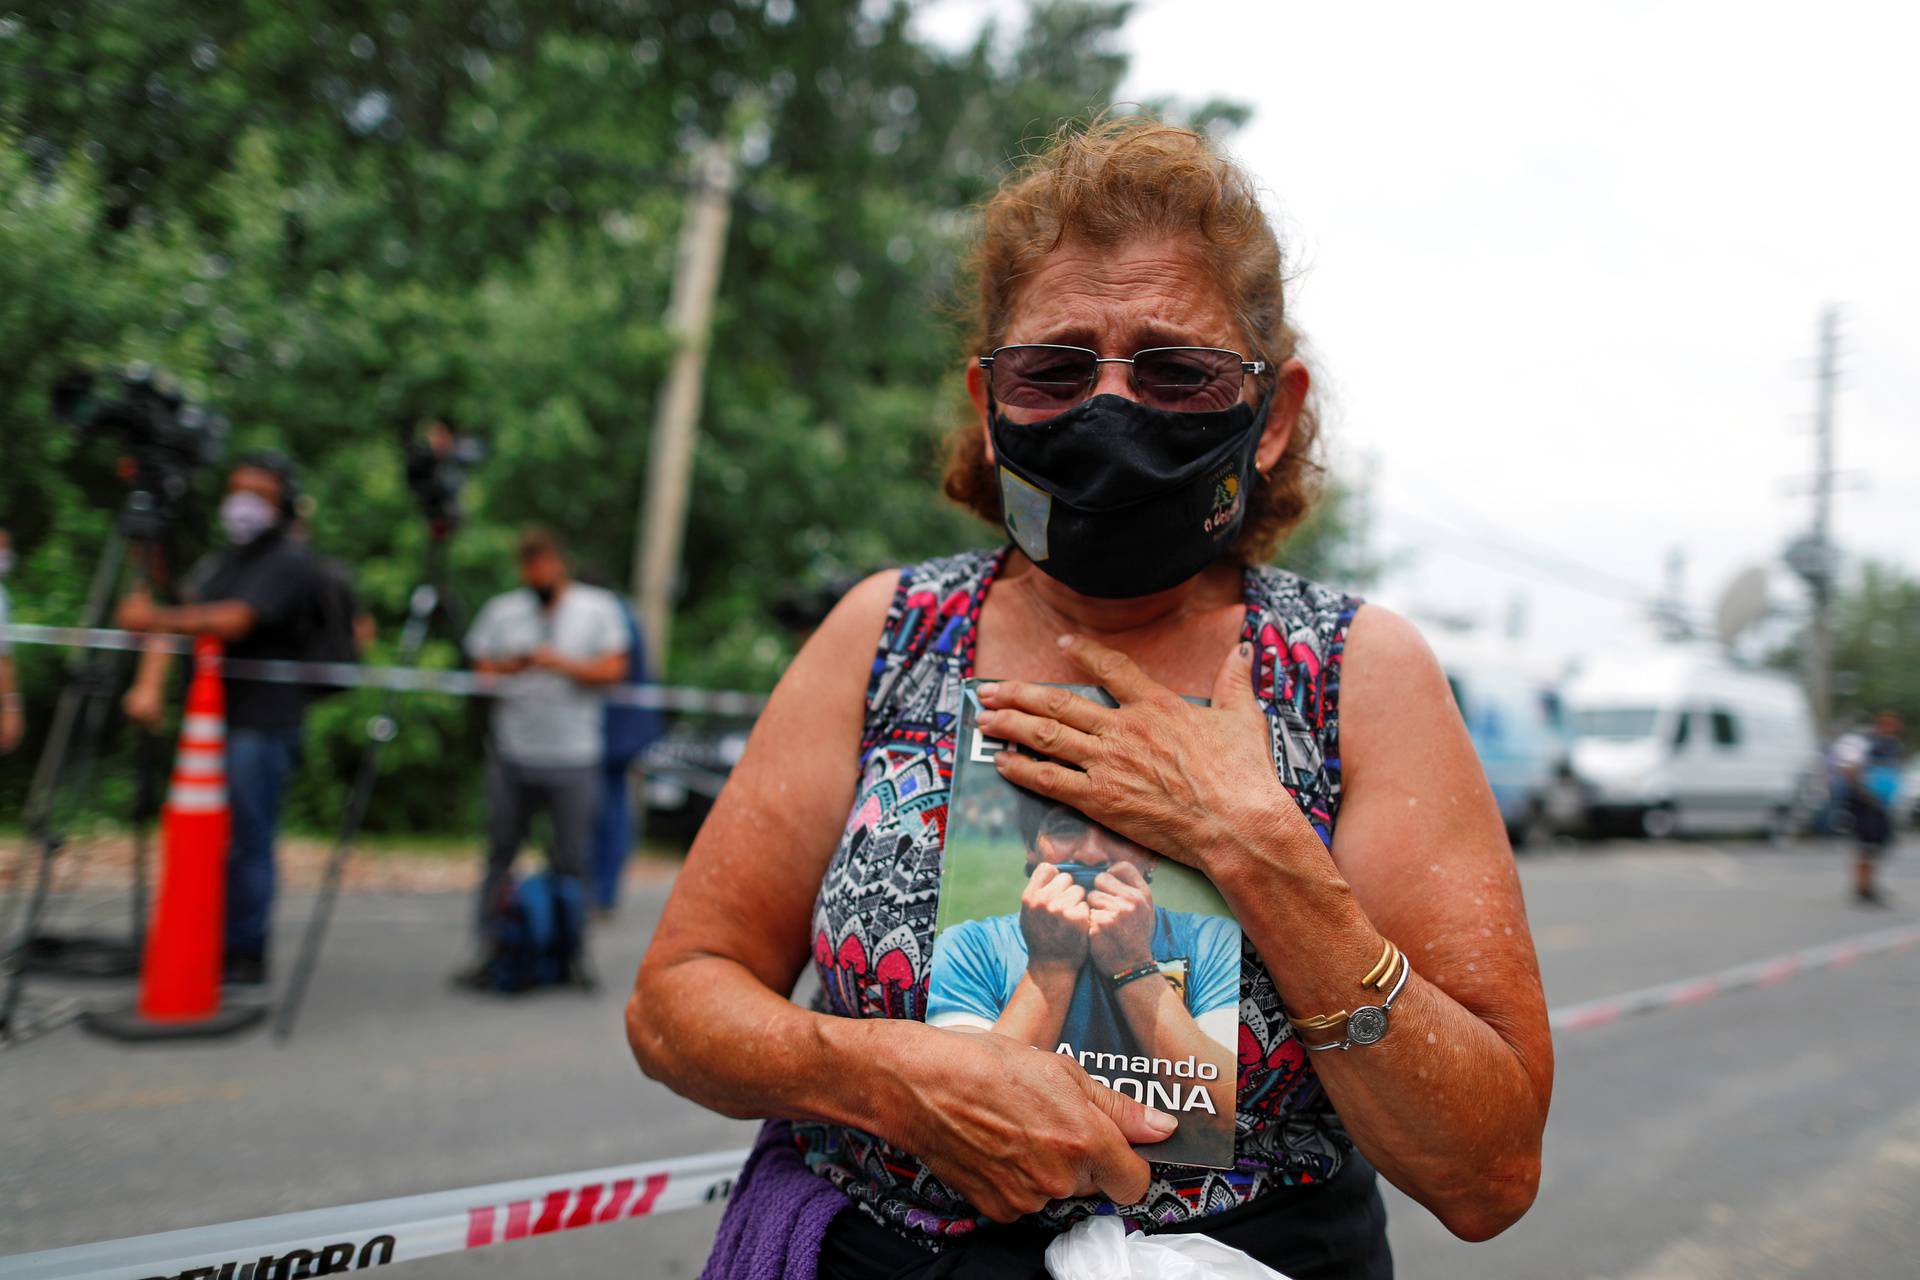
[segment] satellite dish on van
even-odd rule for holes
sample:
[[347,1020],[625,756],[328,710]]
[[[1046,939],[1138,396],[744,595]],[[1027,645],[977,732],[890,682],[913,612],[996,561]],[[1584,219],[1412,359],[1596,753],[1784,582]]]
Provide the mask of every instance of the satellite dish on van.
[[1730,645],[1741,632],[1765,616],[1769,610],[1767,591],[1767,573],[1764,567],[1751,566],[1736,574],[1722,590],[1715,611],[1715,632],[1721,643]]

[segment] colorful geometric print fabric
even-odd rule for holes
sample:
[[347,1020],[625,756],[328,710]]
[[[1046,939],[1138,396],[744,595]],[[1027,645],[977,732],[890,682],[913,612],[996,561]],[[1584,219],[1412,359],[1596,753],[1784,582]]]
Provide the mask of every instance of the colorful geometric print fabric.
[[[972,675],[975,627],[982,602],[1007,553],[1004,548],[935,559],[903,570],[870,675],[856,795],[839,845],[824,875],[813,921],[818,1010],[840,1016],[923,1019],[962,682]],[[1286,1186],[1319,1182],[1340,1168],[1351,1146],[1290,1026],[1270,973],[1246,942],[1241,976],[1235,1167],[1224,1171],[1153,1163],[1151,1187],[1141,1204],[1120,1209],[1130,1219],[1169,1224],[1220,1212]],[[1347,630],[1359,602],[1270,567],[1250,567],[1245,574],[1245,638],[1256,645],[1254,689],[1269,718],[1279,776],[1324,842],[1330,844],[1341,795],[1338,720],[1340,670]],[[929,1245],[974,1229],[981,1219],[914,1156],[869,1133],[834,1124],[795,1123],[795,1140],[809,1163],[870,1215]],[[1054,1201],[1039,1216],[1058,1225],[1117,1208],[1102,1199]]]

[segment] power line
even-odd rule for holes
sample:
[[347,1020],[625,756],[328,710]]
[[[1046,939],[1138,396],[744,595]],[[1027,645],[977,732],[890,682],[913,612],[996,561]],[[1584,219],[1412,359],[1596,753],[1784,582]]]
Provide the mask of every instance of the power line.
[[[1648,609],[1664,603],[1659,592],[1608,572],[1554,553],[1529,550],[1517,536],[1503,538],[1473,532],[1434,517],[1387,505],[1386,510],[1394,517],[1425,526],[1430,533],[1439,535],[1443,551],[1473,563],[1549,585]],[[1705,613],[1680,605],[1680,614],[1698,629],[1708,629]]]

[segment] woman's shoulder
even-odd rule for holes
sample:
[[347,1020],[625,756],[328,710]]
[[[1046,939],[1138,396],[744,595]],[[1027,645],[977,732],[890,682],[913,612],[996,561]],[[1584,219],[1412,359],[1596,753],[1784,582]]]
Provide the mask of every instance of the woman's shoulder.
[[1386,681],[1393,697],[1406,696],[1422,690],[1429,693],[1446,688],[1443,670],[1429,643],[1414,623],[1402,615],[1377,604],[1369,604],[1357,615],[1343,646],[1350,665],[1357,657],[1369,683]]
[[830,610],[815,635],[824,641],[823,646],[842,652],[849,643],[878,636],[905,578],[905,570],[890,568],[870,574],[850,588]]

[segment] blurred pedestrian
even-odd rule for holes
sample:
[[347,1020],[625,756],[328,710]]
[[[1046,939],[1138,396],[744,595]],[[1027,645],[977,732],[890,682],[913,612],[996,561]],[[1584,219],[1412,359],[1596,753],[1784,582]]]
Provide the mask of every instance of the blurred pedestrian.
[[1877,882],[1878,869],[1893,841],[1895,803],[1905,751],[1901,736],[1903,723],[1897,711],[1883,710],[1876,716],[1872,726],[1845,735],[1834,745],[1835,764],[1844,784],[1856,848],[1854,899],[1861,905],[1879,907],[1891,905]]
[[[466,637],[465,647],[477,672],[520,677],[494,702],[488,780],[488,861],[477,908],[481,933],[505,908],[512,894],[511,866],[536,814],[545,811],[553,829],[547,857],[554,876],[584,881],[601,783],[604,691],[627,676],[630,639],[620,604],[611,592],[573,580],[562,543],[552,532],[534,526],[521,533],[517,553],[523,587],[492,598],[484,605]],[[471,985],[487,986],[485,963],[461,977]]]
[[[10,754],[24,737],[24,719],[23,704],[10,642],[4,634],[0,634],[0,755]],[[0,633],[10,624],[10,600],[4,584],[14,565],[14,556],[9,532],[0,527]]]
[[[609,700],[603,718],[604,749],[601,770],[601,792],[594,830],[592,858],[592,902],[595,914],[602,919],[610,917],[618,902],[621,873],[638,834],[637,818],[644,818],[644,804],[637,811],[631,799],[631,772],[645,751],[664,733],[664,723],[659,710]],[[650,681],[645,642],[631,609],[615,594],[628,639],[627,660],[621,683],[627,687],[642,686]]]
[[[218,516],[227,546],[201,560],[185,577],[180,606],[158,605],[144,588],[131,592],[119,605],[116,622],[125,630],[186,635],[212,634],[224,642],[226,657],[242,660],[304,660],[328,626],[329,586],[316,554],[290,532],[296,517],[298,492],[294,465],[286,455],[266,450],[242,457],[231,470]],[[226,896],[225,980],[256,985],[267,981],[271,910],[276,886],[275,846],[287,777],[298,757],[306,711],[314,692],[299,684],[233,678],[226,683],[226,766],[232,821]],[[163,722],[170,651],[148,650],[122,703],[129,720],[155,731]]]

